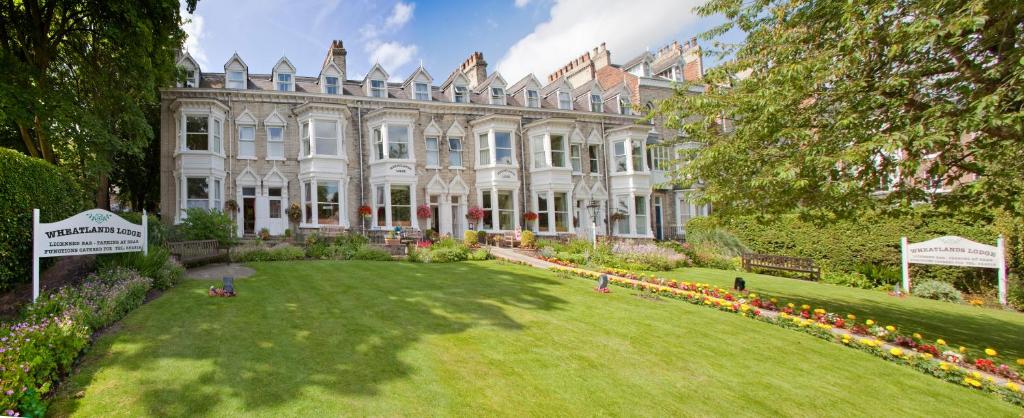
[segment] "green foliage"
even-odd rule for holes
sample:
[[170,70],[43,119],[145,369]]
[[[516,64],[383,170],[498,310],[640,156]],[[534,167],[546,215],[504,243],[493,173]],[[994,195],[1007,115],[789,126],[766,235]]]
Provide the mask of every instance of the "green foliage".
[[282,244],[270,249],[259,248],[246,251],[239,251],[235,259],[240,262],[277,261],[300,260],[306,258],[306,253],[302,248],[292,245]]
[[1015,275],[1011,275],[1008,279],[1008,286],[1007,299],[1008,303],[1016,309],[1024,312],[1024,280]]
[[356,260],[381,261],[393,261],[393,258],[389,252],[380,248],[370,245],[362,245],[353,255],[351,259]]
[[109,254],[97,256],[97,264],[101,270],[112,269],[116,267],[128,268],[137,272],[141,275],[152,279],[154,288],[162,290],[168,289],[176,285],[184,276],[184,268],[179,264],[171,259],[169,250],[164,247],[150,245],[147,256],[140,252]]
[[64,170],[38,159],[29,158],[10,149],[0,148],[0,218],[0,292],[9,289],[14,285],[31,279],[30,273],[32,244],[32,217],[34,207],[40,209],[41,222],[54,222],[73,215],[84,209],[83,193],[76,180]]
[[[829,272],[827,271],[822,273],[821,282],[844,286],[865,289],[873,289],[877,287],[863,274],[859,272]],[[775,271],[768,272],[776,275],[780,274]]]
[[536,235],[532,231],[526,230],[522,232],[520,240],[520,246],[523,248],[536,248],[537,243]]
[[467,247],[471,247],[476,245],[478,241],[477,232],[472,230],[468,230],[464,232],[463,242]]
[[477,237],[478,243],[482,244],[486,244],[488,241],[488,233],[485,231],[478,231],[477,233]]
[[697,229],[686,234],[686,242],[697,247],[701,247],[720,255],[728,257],[736,257],[741,255],[750,251],[737,237],[724,228],[717,227],[708,229]]
[[482,261],[490,259],[491,255],[488,249],[484,248],[480,248],[470,252],[467,259],[473,261]]
[[74,361],[89,343],[89,332],[88,327],[69,313],[60,312],[57,317],[42,317],[26,318],[23,322],[24,326],[14,325],[4,326],[0,331],[1,346],[5,348],[0,354],[0,411],[14,410],[25,416],[29,413],[38,413],[46,408],[40,397],[49,394],[58,380],[71,371]]
[[[170,232],[167,226],[160,221],[154,214],[147,214],[147,237],[149,246],[161,246],[166,242]],[[117,214],[129,222],[141,225],[142,221],[142,217],[141,212],[127,212]]]
[[[1024,111],[1024,50],[1021,46],[1024,2],[959,0],[846,2],[799,0],[772,0],[760,1],[708,0],[696,9],[698,15],[722,18],[723,24],[701,35],[707,40],[723,36],[731,30],[741,30],[746,37],[739,43],[724,39],[709,54],[723,59],[700,80],[704,94],[691,94],[687,85],[680,86],[672,98],[661,102],[652,116],[665,119],[666,129],[684,129],[685,139],[705,146],[685,156],[688,160],[676,177],[683,182],[706,181],[698,198],[714,205],[717,212],[732,214],[782,214],[797,210],[819,213],[850,214],[881,205],[909,207],[916,202],[931,201],[954,207],[1001,207],[1019,215],[1024,213],[1024,169]],[[934,185],[952,186],[977,174],[978,180],[954,187],[950,194],[933,193]],[[875,193],[883,188],[892,191],[881,196]]]
[[912,292],[915,296],[958,303],[963,303],[963,298],[961,293],[952,285],[948,283],[932,280],[921,280],[913,284],[912,288]]
[[216,240],[223,246],[230,246],[235,244],[238,240],[236,234],[237,225],[228,215],[218,210],[209,211],[201,208],[191,208],[186,210],[186,217],[179,225],[179,230],[185,239],[190,240]]
[[431,245],[431,248],[435,249],[438,248],[457,248],[464,247],[464,245],[454,239],[449,237],[445,237]]
[[130,269],[117,267],[112,269],[102,270],[95,274],[87,276],[80,290],[82,301],[81,310],[84,314],[86,323],[93,330],[99,330],[121,319],[129,312],[141,306],[145,299],[146,294],[152,286],[152,279],[142,276]]
[[462,245],[457,247],[444,247],[430,250],[429,259],[431,263],[444,263],[464,261],[468,259],[469,253],[468,249]]

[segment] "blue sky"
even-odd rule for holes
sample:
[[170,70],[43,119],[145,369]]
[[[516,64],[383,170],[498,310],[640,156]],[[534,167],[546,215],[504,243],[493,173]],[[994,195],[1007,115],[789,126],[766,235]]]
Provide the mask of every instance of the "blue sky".
[[[570,60],[605,41],[615,63],[622,63],[647,49],[654,50],[674,40],[684,41],[717,24],[719,19],[698,17],[692,11],[698,0],[550,0],[420,1],[318,0],[314,1],[262,0],[252,1],[200,0],[195,14],[184,27],[189,35],[186,47],[206,71],[220,72],[230,56],[237,51],[253,73],[269,73],[273,65],[284,55],[297,67],[300,75],[316,75],[332,39],[342,39],[348,52],[348,79],[358,79],[376,62],[380,62],[394,79],[405,79],[421,62],[439,84],[473,51],[482,51],[491,71],[499,70],[511,84],[532,71],[540,79]],[[727,40],[735,41],[740,35],[731,34]]]

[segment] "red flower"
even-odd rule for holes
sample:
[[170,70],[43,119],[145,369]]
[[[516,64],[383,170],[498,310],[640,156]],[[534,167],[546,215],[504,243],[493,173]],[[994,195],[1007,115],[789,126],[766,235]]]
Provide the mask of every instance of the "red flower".
[[358,208],[358,211],[360,215],[365,216],[370,216],[372,213],[372,209],[371,207],[367,205],[363,205]]
[[474,221],[478,221],[483,218],[484,214],[483,209],[477,206],[469,208],[466,216],[468,220]]
[[539,215],[537,213],[530,211],[526,211],[523,216],[526,221],[533,221],[538,219]]
[[417,208],[417,216],[420,218],[430,218],[432,215],[432,211],[429,205],[423,204],[424,205],[419,205]]

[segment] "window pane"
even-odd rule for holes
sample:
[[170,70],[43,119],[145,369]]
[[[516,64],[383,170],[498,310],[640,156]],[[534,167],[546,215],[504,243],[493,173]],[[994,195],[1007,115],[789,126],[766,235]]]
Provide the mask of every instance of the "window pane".
[[647,220],[646,199],[642,196],[635,196],[634,207],[636,219],[636,234],[642,235],[647,233]]
[[318,223],[328,225],[337,225],[340,219],[339,208],[339,202],[338,181],[317,181],[317,193]]
[[491,163],[490,156],[488,135],[486,134],[480,134],[478,138],[478,145],[479,149],[478,164],[481,165],[488,165]]
[[559,104],[559,108],[567,110],[571,109],[571,103],[570,94],[567,92],[559,92],[558,94]]
[[429,166],[439,166],[439,159],[438,138],[434,137],[426,138],[426,157],[427,159],[426,164]]
[[186,148],[189,150],[208,150],[209,145],[208,126],[209,117],[205,116],[186,116]]
[[599,171],[598,159],[599,151],[599,146],[595,145],[588,146],[590,165],[590,173],[598,173]]
[[632,149],[633,171],[645,171],[645,167],[643,165],[643,157],[642,144],[637,141],[632,141]]
[[455,93],[455,103],[468,103],[467,96],[467,87],[463,86],[456,86],[454,91]]
[[320,155],[338,155],[337,132],[337,121],[315,120],[314,127],[316,138],[316,152]]
[[200,178],[187,178],[186,185],[187,191],[186,208],[200,208],[209,209],[209,190],[207,178],[202,177]]
[[547,166],[545,151],[543,145],[543,136],[536,136],[531,138],[531,145],[533,157],[533,164],[534,168],[542,168]]
[[493,229],[493,214],[491,198],[491,191],[482,191],[482,197],[481,206],[484,212],[484,216],[481,221],[482,225],[480,229]]
[[499,229],[504,230],[513,230],[514,228],[513,196],[511,191],[498,191],[498,197],[499,225]]
[[415,83],[415,94],[417,100],[429,100],[429,89],[427,84],[423,83]]
[[566,193],[554,193],[554,200],[555,222],[555,228],[556,232],[568,232],[568,203],[566,197]]
[[625,143],[623,140],[618,142],[614,143],[614,148],[615,162],[616,172],[622,172],[627,170],[627,161]]
[[281,199],[271,199],[269,202],[269,217],[273,219],[281,219]]
[[511,133],[509,132],[495,131],[495,157],[496,163],[509,165],[512,164],[512,152]]
[[239,128],[239,156],[255,156],[255,126],[243,126]]
[[301,150],[303,156],[310,156],[309,137],[309,122],[303,122],[301,126],[300,132],[300,136]]
[[392,225],[401,226],[411,226],[411,203],[410,186],[404,185],[391,185],[391,205]]
[[571,160],[572,168],[573,172],[581,172],[581,164],[580,145],[571,145]]
[[449,144],[449,166],[462,167],[462,147],[461,138],[453,137],[448,138]]
[[549,220],[549,208],[547,202],[547,197],[546,193],[541,193],[543,194],[538,195],[538,206],[537,210],[538,216],[538,227],[539,231],[548,232],[550,223]]
[[409,152],[408,148],[409,136],[408,132],[409,128],[407,125],[388,125],[387,129],[388,139],[388,157],[394,159],[405,159],[409,158]]
[[551,135],[550,139],[551,143],[552,166],[557,167],[565,167],[565,145],[564,136],[560,135]]

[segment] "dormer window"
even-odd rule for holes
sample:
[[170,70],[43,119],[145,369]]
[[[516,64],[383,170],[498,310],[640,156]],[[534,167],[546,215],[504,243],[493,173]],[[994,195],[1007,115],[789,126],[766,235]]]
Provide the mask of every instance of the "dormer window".
[[526,90],[526,106],[533,108],[540,108],[539,92],[536,90]]
[[227,82],[226,86],[230,89],[245,89],[245,80],[243,71],[229,71],[227,74]]
[[186,71],[186,78],[183,86],[187,88],[195,88],[199,86],[197,75],[197,71],[193,70],[194,69],[190,69]]
[[569,92],[559,91],[558,94],[558,103],[559,109],[566,110],[572,110],[572,103],[571,98]]
[[454,103],[468,103],[468,88],[465,86],[454,86]]
[[340,81],[339,77],[331,76],[326,76],[325,78],[324,93],[334,95],[340,94]]
[[294,91],[293,86],[295,84],[291,73],[278,73],[277,78],[276,87],[278,91]]
[[386,84],[384,80],[375,80],[370,80],[371,86],[371,96],[379,98],[387,98],[387,89]]
[[505,98],[505,93],[504,88],[500,87],[491,87],[490,90],[490,104],[495,105],[506,105]]
[[598,94],[591,94],[590,97],[591,111],[594,112],[599,112],[597,113],[603,112],[603,102],[601,96]]
[[619,96],[618,102],[619,104],[619,108],[620,114],[625,115],[632,115],[632,106],[630,101],[627,97]]
[[415,95],[415,100],[430,101],[430,86],[426,83],[422,83],[416,82],[418,83],[414,83]]

